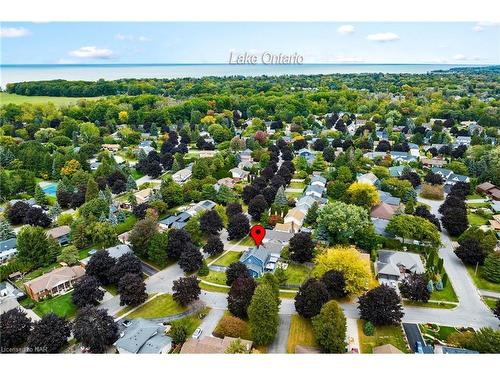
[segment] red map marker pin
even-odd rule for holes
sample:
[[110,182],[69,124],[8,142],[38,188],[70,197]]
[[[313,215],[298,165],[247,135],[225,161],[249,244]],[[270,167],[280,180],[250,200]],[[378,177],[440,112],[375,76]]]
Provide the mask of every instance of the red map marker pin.
[[261,244],[263,239],[264,239],[266,232],[265,228],[261,225],[254,225],[250,230],[250,235],[253,239],[257,247]]

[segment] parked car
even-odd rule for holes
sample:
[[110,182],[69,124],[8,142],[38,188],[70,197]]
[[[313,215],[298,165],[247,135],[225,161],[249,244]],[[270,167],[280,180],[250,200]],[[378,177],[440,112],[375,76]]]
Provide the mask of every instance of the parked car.
[[128,327],[131,325],[131,321],[127,320],[123,320],[122,323],[123,326]]
[[192,338],[197,339],[201,336],[202,332],[203,332],[201,328],[197,328],[194,332],[192,336]]

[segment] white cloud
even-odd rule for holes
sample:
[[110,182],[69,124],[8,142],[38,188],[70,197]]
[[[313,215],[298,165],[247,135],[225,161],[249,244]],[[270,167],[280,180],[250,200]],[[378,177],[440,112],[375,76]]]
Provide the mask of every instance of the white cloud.
[[335,62],[344,63],[360,63],[365,62],[365,59],[355,56],[349,56],[339,55],[341,56],[337,56],[334,60]]
[[366,37],[366,39],[373,41],[380,42],[386,42],[399,40],[400,38],[397,34],[390,32],[382,32],[384,33],[379,33],[371,34]]
[[138,36],[138,37],[131,35],[127,35],[119,33],[115,35],[115,39],[123,41],[132,41],[147,42],[151,40],[150,38],[143,36]]
[[0,28],[0,37],[5,38],[14,38],[26,36],[31,34],[31,32],[27,29],[22,27],[18,28],[12,27],[10,28]]
[[343,35],[345,35],[353,33],[355,30],[354,26],[350,25],[341,25],[337,30],[337,32]]
[[456,60],[461,61],[466,60],[466,56],[462,54],[456,54],[453,56],[453,60]]
[[109,49],[103,48],[99,48],[95,46],[83,46],[76,50],[70,51],[68,55],[79,58],[90,58],[105,59],[113,57],[113,52]]
[[484,27],[479,25],[474,26],[472,29],[474,32],[480,32],[484,30]]

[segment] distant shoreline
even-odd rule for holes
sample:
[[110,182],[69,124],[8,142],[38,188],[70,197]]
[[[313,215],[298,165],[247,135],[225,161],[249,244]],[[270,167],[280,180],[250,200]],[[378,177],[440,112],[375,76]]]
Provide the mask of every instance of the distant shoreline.
[[58,79],[75,81],[80,80],[87,81],[127,79],[165,79],[215,77],[244,76],[252,77],[259,76],[308,75],[345,74],[426,74],[437,71],[443,72],[455,68],[476,68],[491,67],[497,65],[434,64],[374,64],[362,63],[279,65],[235,65],[225,63],[221,64],[63,64],[8,64],[0,65],[1,78],[0,87],[5,88],[8,83],[31,81],[54,80]]

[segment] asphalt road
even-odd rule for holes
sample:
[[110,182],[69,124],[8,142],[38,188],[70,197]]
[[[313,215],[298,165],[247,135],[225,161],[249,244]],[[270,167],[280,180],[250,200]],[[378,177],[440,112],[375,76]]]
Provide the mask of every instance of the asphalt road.
[[416,346],[416,342],[420,342],[424,347],[425,343],[417,324],[409,323],[403,323],[403,328],[407,337],[411,352],[415,352]]

